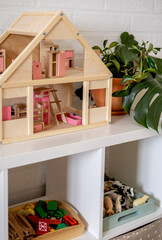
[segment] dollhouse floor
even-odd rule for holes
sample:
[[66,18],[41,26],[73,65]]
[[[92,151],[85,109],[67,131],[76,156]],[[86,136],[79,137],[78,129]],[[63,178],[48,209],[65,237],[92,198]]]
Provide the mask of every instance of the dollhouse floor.
[[[59,121],[59,125],[56,125],[53,120],[52,118],[50,124],[51,125],[45,125],[44,129],[44,133],[45,131],[49,131],[59,129],[63,129],[68,128],[75,127],[75,126]],[[74,114],[75,113],[76,115],[81,117],[82,113],[82,111],[73,107],[64,107],[64,110],[65,112]]]

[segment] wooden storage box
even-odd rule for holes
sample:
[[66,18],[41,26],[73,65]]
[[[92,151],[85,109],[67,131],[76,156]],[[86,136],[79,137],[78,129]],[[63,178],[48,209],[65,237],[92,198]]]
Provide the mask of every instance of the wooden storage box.
[[[136,207],[131,208],[128,210],[124,210],[120,213],[115,214],[111,216],[105,217],[103,220],[103,231],[106,231],[119,226],[125,223],[129,222],[133,220],[135,220],[148,214],[152,213],[156,211],[157,207],[155,200],[149,198],[147,202],[146,203]],[[138,198],[142,197],[144,194],[136,192],[135,193],[135,199]]]
[[[69,240],[79,236],[83,234],[84,229],[84,225],[80,218],[78,216],[75,212],[70,206],[63,202],[57,201],[58,208],[60,208],[62,207],[68,211],[66,212],[70,212],[72,216],[76,221],[77,219],[78,225],[66,227],[66,228],[55,230],[54,232],[50,232],[40,236],[34,238],[34,239],[39,240],[54,240],[52,239],[59,240]],[[11,213],[17,213],[21,209],[26,208],[24,207],[28,204],[23,204],[16,207],[10,208],[9,211]],[[37,202],[31,202],[31,204],[35,204]],[[47,203],[49,202],[47,201],[46,201]]]

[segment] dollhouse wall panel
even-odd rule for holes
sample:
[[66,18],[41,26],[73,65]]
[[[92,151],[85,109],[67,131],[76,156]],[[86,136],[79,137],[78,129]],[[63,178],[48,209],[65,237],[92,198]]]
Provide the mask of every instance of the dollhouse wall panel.
[[3,89],[3,99],[8,99],[13,98],[24,97],[28,96],[27,87],[21,87],[19,88],[9,88]]
[[55,84],[54,87],[57,91],[57,93],[58,99],[62,101],[61,104],[62,107],[66,107],[71,105],[72,99],[71,100],[72,96],[72,85],[70,84]]
[[84,53],[84,73],[85,77],[87,75],[92,75],[94,76],[95,74],[99,74],[103,75],[103,70],[101,66],[100,68],[100,66],[93,58],[87,50],[85,48]]
[[25,48],[33,39],[33,37],[32,36],[16,35],[12,34],[8,36],[0,46],[0,49],[5,49],[6,51],[6,67],[7,67],[11,64],[13,59],[17,59],[16,58]]
[[2,124],[3,128],[3,139],[9,138],[13,138],[21,136],[25,136],[28,135],[28,131],[27,118],[23,119],[17,119],[8,121],[4,121]]
[[108,86],[107,80],[104,80],[100,81],[90,81],[89,88],[90,89],[98,89],[107,88]]
[[88,113],[89,111],[89,119],[88,117],[89,121],[89,125],[91,123],[95,123],[100,122],[107,121],[107,115],[108,107],[97,107],[99,108],[95,108],[89,109]]
[[21,17],[18,21],[11,29],[15,31],[20,31],[24,32],[36,33],[40,32],[53,17],[53,15],[45,15],[41,14],[43,15],[39,15],[39,18],[36,14],[36,16],[30,15],[25,15]]
[[32,80],[32,54],[30,54],[28,58],[27,56],[27,58],[20,66],[7,80],[7,82],[13,82],[24,81],[28,81]]
[[63,20],[60,20],[56,25],[48,34],[45,39],[47,40],[58,39],[76,39],[77,37],[72,33],[64,22]]

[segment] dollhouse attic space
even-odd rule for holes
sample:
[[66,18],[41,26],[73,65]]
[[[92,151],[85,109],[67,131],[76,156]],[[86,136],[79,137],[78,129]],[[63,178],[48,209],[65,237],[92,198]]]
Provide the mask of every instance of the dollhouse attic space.
[[[112,80],[112,75],[97,55],[92,49],[80,33],[61,10],[57,12],[25,12],[8,28],[0,38],[0,141],[2,144],[44,137],[97,127],[104,126],[111,123],[111,102]],[[83,60],[82,67],[78,67],[76,63],[76,56],[74,48],[69,49],[62,47],[62,43],[70,40],[79,42],[83,50]],[[83,95],[82,108],[80,109],[73,106],[73,85],[80,82],[83,86]],[[90,103],[90,92],[101,91],[104,98],[102,106]]]

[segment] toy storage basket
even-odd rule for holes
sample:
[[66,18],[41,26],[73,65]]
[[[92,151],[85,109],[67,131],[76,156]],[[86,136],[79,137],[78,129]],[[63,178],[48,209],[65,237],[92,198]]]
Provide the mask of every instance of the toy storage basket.
[[[121,225],[126,223],[144,216],[148,214],[152,213],[156,211],[157,207],[155,200],[149,198],[147,202],[146,203],[136,207],[131,208],[127,210],[124,210],[120,213],[115,214],[104,218],[103,221],[103,231],[106,231]],[[141,193],[135,192],[135,198],[139,198],[143,196],[143,194]]]
[[135,230],[122,235],[111,239],[112,240],[123,240],[127,239],[134,240],[140,240],[138,239],[145,240],[161,240],[162,238],[162,219],[159,219],[155,221],[150,223],[147,225],[140,227],[142,228],[135,229]]
[[[39,240],[54,240],[52,239],[59,240],[69,240],[79,236],[83,234],[84,229],[84,225],[80,218],[78,216],[75,212],[70,206],[63,202],[57,201],[58,208],[59,207],[64,207],[65,209],[66,210],[71,213],[72,217],[76,220],[77,220],[78,224],[74,226],[70,226],[65,228],[56,230],[57,231],[47,233],[37,237],[36,237],[32,239]],[[19,210],[24,208],[27,204],[25,204],[23,204],[9,209],[9,212],[12,213],[17,213]],[[37,202],[30,202],[29,204],[35,204]],[[46,201],[47,203],[49,202],[47,201]]]

